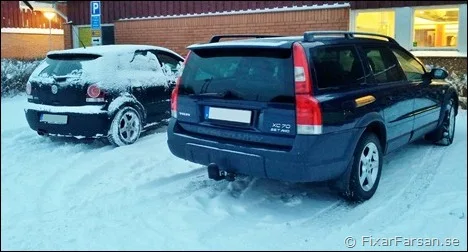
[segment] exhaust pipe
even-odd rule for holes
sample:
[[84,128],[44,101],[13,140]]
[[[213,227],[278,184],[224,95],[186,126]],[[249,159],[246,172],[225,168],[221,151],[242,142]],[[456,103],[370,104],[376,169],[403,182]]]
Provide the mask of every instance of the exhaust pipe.
[[217,181],[225,179],[226,180],[231,182],[235,180],[235,174],[220,170],[217,164],[213,163],[212,163],[208,165],[208,176],[209,178]]

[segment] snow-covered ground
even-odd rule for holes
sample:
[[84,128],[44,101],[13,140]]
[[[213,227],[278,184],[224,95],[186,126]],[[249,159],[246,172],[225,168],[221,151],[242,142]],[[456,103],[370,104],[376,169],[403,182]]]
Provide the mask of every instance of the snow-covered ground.
[[[377,192],[371,200],[359,205],[350,205],[328,190],[325,185],[291,184],[269,180],[244,177],[234,182],[208,180],[205,168],[173,157],[167,147],[164,128],[142,137],[135,145],[116,148],[97,142],[88,142],[70,139],[51,139],[40,137],[28,127],[23,110],[26,98],[21,96],[1,100],[1,250],[189,250],[284,250],[347,249],[344,242],[346,237],[351,236],[356,239],[356,249],[394,249],[467,250],[467,116],[464,110],[458,116],[454,143],[448,147],[434,146],[423,141],[418,141],[386,156],[380,185]],[[439,238],[444,243],[446,238],[459,240],[459,246],[430,247],[417,245],[419,240],[413,240],[413,247],[403,247],[405,239]],[[362,235],[381,245],[387,239],[395,239],[401,247],[372,247],[367,243],[363,248]]]

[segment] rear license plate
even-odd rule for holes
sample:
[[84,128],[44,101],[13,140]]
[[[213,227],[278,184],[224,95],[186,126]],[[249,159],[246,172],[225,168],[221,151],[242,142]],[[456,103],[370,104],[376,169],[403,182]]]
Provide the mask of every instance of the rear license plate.
[[241,123],[250,124],[251,120],[252,111],[246,110],[229,109],[225,108],[207,107],[205,107],[205,119],[218,120],[233,122]]
[[40,118],[40,122],[44,122],[52,124],[67,124],[68,116],[66,115],[45,114],[44,114],[41,114]]

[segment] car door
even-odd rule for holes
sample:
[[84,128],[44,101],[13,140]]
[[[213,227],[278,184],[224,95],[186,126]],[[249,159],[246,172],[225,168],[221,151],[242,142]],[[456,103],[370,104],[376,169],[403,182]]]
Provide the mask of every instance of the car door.
[[409,142],[410,140],[414,122],[414,103],[415,87],[407,81],[405,76],[395,56],[387,45],[362,45],[361,48],[362,57],[371,70],[373,82],[376,86],[376,92],[375,90],[376,99],[382,111],[387,130],[387,152],[394,150]]
[[370,86],[366,78],[369,74],[369,70],[364,67],[356,47],[351,43],[346,45],[328,45],[314,46],[309,50],[311,62],[311,68],[314,78],[313,82],[315,87],[314,96],[321,104],[323,120],[323,129],[325,133],[329,133],[337,131],[353,129],[358,120],[368,113],[378,112],[378,109],[372,101],[357,105],[356,101],[369,98],[373,94]]
[[[178,56],[168,52],[164,51],[155,51],[157,57],[161,65],[161,66],[166,73],[166,74],[171,75],[175,74],[179,71],[178,67],[183,63],[184,59]],[[171,72],[166,72],[169,71]]]
[[154,120],[158,121],[162,119],[170,117],[170,98],[172,91],[175,86],[176,80],[178,76],[178,71],[184,59],[180,57],[169,52],[164,51],[160,50],[149,50],[157,57],[159,64],[161,70],[166,77],[167,84],[163,85],[159,82],[155,83],[156,87],[151,94],[153,103],[151,107]]
[[412,139],[416,139],[428,132],[434,129],[437,125],[440,114],[441,107],[443,99],[443,86],[437,83],[433,83],[426,77],[427,75],[424,66],[408,52],[401,48],[395,47],[391,48],[397,58],[408,80],[415,90],[414,104],[415,108],[414,114],[415,116]]
[[155,53],[150,50],[136,50],[130,62],[131,73],[129,73],[127,77],[130,81],[132,93],[137,99],[146,109],[146,122],[151,123],[157,121],[160,113],[158,104],[161,94],[165,92],[167,88],[164,78],[161,78],[162,70]]

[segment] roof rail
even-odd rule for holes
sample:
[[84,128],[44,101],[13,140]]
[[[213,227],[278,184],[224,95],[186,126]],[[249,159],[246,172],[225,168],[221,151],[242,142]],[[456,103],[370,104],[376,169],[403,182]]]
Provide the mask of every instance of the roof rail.
[[311,42],[316,40],[315,37],[317,35],[321,36],[328,35],[342,35],[346,38],[348,39],[352,39],[357,35],[370,36],[384,38],[388,40],[389,42],[397,44],[396,40],[388,36],[379,34],[371,33],[358,32],[340,31],[309,31],[304,33],[304,41],[307,42]]
[[231,34],[229,35],[217,35],[213,36],[209,42],[210,43],[215,43],[220,41],[220,39],[225,38],[248,38],[250,37],[254,38],[258,38],[277,37],[283,37],[279,35],[272,35],[254,34]]

